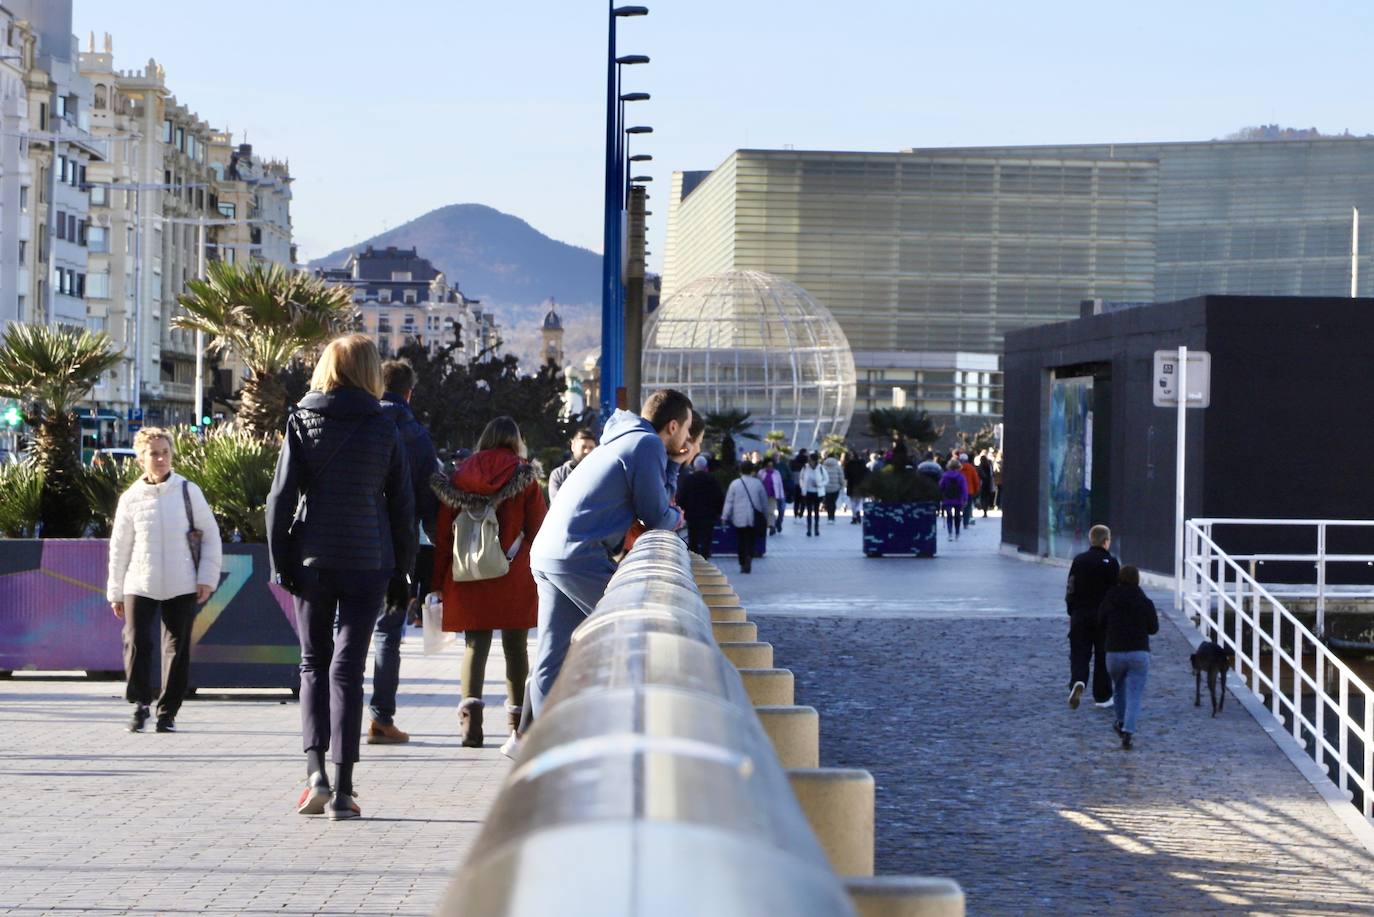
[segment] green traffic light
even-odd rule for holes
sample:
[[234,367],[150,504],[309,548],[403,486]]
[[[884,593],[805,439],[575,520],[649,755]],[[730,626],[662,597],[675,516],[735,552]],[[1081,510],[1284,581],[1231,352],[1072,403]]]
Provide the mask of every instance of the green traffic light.
[[212,418],[208,415],[201,418],[201,425],[205,426],[209,426],[212,422]]

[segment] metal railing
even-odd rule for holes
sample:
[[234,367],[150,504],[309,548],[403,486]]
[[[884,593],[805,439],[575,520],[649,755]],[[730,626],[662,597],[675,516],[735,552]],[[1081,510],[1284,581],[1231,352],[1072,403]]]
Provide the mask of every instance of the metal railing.
[[1183,602],[1206,637],[1235,651],[1237,673],[1261,701],[1267,693],[1270,710],[1349,798],[1358,790],[1364,817],[1374,817],[1374,691],[1307,628],[1241,562],[1252,557],[1231,557],[1213,540],[1212,529],[1215,524],[1280,524],[1262,520],[1189,520],[1185,526]]
[[1284,553],[1231,553],[1230,558],[1248,564],[1251,577],[1260,580],[1258,567],[1266,563],[1286,563],[1311,564],[1315,572],[1315,583],[1311,586],[1288,584],[1271,584],[1267,587],[1273,596],[1285,598],[1314,598],[1316,605],[1316,632],[1325,637],[1325,613],[1327,596],[1338,594],[1340,598],[1374,598],[1374,584],[1361,588],[1341,587],[1338,593],[1331,592],[1328,576],[1328,564],[1354,564],[1374,566],[1374,554],[1332,553],[1328,552],[1329,534],[1333,529],[1374,529],[1374,520],[1243,519],[1239,518],[1212,518],[1192,520],[1211,538],[1217,534],[1215,529],[1227,527],[1275,527],[1312,529],[1315,537],[1315,552],[1302,554]]
[[696,587],[684,543],[669,532],[650,532],[642,535],[620,566],[593,614],[578,627],[554,690],[529,734],[472,850],[454,878],[440,912],[464,915],[594,915],[600,917],[639,915],[853,915],[853,905],[814,836],[753,709],[739,675],[713,641],[709,610]]

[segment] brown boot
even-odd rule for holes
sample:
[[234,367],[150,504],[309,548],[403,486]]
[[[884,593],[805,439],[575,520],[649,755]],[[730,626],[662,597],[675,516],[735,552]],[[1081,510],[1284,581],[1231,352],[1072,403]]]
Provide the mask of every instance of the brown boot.
[[366,741],[367,744],[401,744],[409,741],[409,734],[401,730],[393,724],[382,724],[374,720],[369,725]]
[[459,713],[459,733],[462,747],[481,748],[484,743],[483,724],[484,704],[481,699],[469,697],[464,699],[460,704]]

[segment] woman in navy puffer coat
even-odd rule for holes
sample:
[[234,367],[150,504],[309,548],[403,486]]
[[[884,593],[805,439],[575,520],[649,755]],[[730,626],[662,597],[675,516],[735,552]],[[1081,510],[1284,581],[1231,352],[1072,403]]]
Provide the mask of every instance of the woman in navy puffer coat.
[[[381,410],[382,376],[377,348],[367,337],[354,334],[329,342],[314,370],[310,389],[290,417],[267,508],[270,553],[276,581],[294,594],[301,653],[300,701],[308,784],[297,805],[300,814],[327,814],[336,820],[361,815],[353,794],[352,766],[358,760],[363,707],[363,673],[371,635],[388,588],[405,593],[415,551],[414,499],[405,452],[395,422]],[[332,791],[324,770],[324,752],[331,748],[336,771]]]

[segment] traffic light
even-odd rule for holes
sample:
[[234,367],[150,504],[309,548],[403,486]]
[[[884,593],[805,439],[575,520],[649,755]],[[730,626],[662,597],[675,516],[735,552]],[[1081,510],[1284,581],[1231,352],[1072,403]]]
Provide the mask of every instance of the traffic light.
[[11,428],[16,427],[21,423],[22,417],[19,409],[16,404],[10,403],[4,412],[0,417],[6,425]]
[[213,423],[212,418],[208,415],[201,417],[201,425],[204,427],[208,427]]

